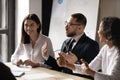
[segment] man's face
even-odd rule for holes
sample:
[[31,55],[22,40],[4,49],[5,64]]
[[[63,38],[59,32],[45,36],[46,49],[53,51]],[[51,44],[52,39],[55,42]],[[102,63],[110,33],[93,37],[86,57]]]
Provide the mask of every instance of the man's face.
[[66,32],[67,37],[72,37],[76,36],[76,33],[78,29],[78,25],[79,27],[80,25],[81,24],[76,22],[76,18],[71,17],[65,22],[65,26]]

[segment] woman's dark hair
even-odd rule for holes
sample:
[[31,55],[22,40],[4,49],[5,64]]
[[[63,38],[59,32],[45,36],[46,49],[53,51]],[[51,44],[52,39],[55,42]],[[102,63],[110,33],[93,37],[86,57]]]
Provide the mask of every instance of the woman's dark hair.
[[85,16],[83,14],[79,13],[75,13],[70,16],[77,19],[76,22],[80,23],[85,26],[83,27],[85,27],[87,22],[87,20]]
[[39,25],[39,29],[38,27],[37,31],[39,35],[41,28],[41,23],[37,15],[35,14],[30,14],[28,15],[24,18],[24,19],[22,23],[22,37],[21,42],[25,44],[29,44],[30,42],[30,36],[25,32],[24,28],[24,24],[25,20],[34,20],[32,21],[37,22],[35,23]]
[[116,17],[104,17],[102,20],[103,34],[110,42],[111,40],[111,43],[119,49],[119,53],[120,51],[120,18]]

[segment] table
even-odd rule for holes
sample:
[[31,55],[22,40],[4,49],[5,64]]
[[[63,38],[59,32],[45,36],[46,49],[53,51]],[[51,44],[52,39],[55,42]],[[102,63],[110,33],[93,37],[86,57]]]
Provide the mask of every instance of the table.
[[12,63],[5,63],[9,68],[10,66],[11,71],[14,70],[20,71],[24,71],[26,73],[24,75],[20,77],[16,77],[17,79],[18,80],[91,80],[86,78],[85,78],[72,75],[60,72],[56,71],[41,67],[35,68],[29,68],[31,67],[27,68],[29,67],[25,68],[21,68],[11,64]]

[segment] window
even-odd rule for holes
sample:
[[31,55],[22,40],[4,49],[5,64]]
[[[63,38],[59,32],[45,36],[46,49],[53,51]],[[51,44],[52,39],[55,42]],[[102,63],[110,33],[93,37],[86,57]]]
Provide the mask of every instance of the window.
[[14,52],[15,42],[15,0],[0,0],[0,60],[4,62],[9,61],[10,61],[10,57],[13,52]]

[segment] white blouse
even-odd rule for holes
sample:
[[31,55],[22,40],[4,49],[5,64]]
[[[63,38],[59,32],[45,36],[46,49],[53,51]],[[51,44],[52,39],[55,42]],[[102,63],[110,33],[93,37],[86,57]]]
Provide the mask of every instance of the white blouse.
[[29,44],[21,44],[23,43],[18,44],[18,45],[14,53],[11,57],[11,62],[14,63],[18,60],[20,59],[24,61],[25,60],[30,59],[32,62],[37,63],[43,64],[45,61],[45,57],[44,59],[41,53],[41,49],[45,42],[47,42],[47,53],[48,55],[46,56],[50,56],[49,55],[53,57],[54,57],[53,47],[51,42],[50,38],[47,37],[41,34],[40,34],[37,40],[36,41],[34,48],[32,48],[32,44],[31,43]]
[[[98,55],[96,57],[89,65],[92,70],[96,71],[95,77],[94,75],[94,80],[120,80],[120,54],[119,56],[120,53],[119,53],[117,48],[114,46],[111,48],[110,48],[106,45],[104,45],[104,46],[100,51]],[[80,68],[81,70],[80,65],[75,65],[76,69],[74,72],[81,73],[80,70]],[[96,72],[99,70],[100,70],[101,68],[102,72]]]

